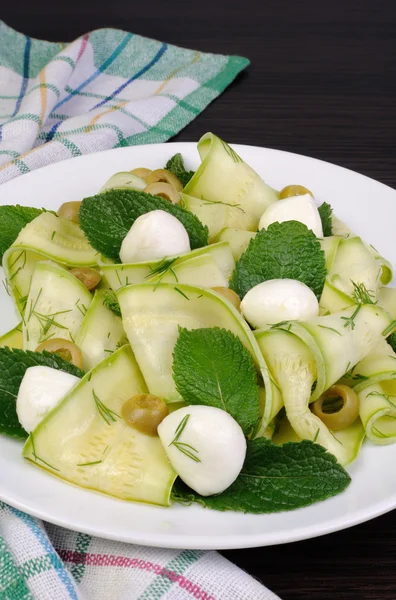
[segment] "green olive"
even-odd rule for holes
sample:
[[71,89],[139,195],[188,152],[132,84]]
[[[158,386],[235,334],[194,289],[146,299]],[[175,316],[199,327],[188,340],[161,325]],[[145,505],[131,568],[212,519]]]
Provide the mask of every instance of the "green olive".
[[180,201],[180,196],[173,186],[168,183],[160,182],[155,182],[157,183],[152,183],[147,186],[144,190],[144,192],[157,196],[161,197],[170,202],[177,205]]
[[135,175],[145,180],[147,179],[147,177],[151,172],[151,170],[147,168],[136,168],[132,170],[131,169],[130,173]]
[[94,269],[87,267],[77,267],[70,270],[71,275],[72,274],[84,284],[86,288],[90,291],[94,290],[97,287],[101,280],[101,276],[99,272]]
[[220,286],[216,287],[212,287],[211,289],[216,292],[220,294],[224,297],[230,302],[232,303],[237,310],[240,310],[241,300],[239,296],[234,291],[229,288]]
[[157,436],[157,428],[162,421],[168,414],[168,410],[167,406],[163,400],[155,395],[147,394],[139,394],[134,396],[124,403],[121,409],[121,415],[125,422],[130,426],[145,434],[153,436]]
[[359,414],[359,400],[355,391],[351,388],[345,385],[337,384],[332,386],[313,403],[311,407],[314,414],[331,430],[340,430],[346,428],[355,421]]
[[312,192],[303,186],[299,185],[288,185],[281,190],[279,194],[280,199],[284,199],[295,196],[309,194],[313,196]]
[[58,210],[58,216],[66,219],[78,224],[79,222],[79,213],[82,202],[80,201],[73,201],[67,202],[62,204]]
[[153,171],[145,178],[148,184],[159,182],[167,183],[171,185],[177,192],[183,188],[183,184],[174,173],[165,169],[157,169]]
[[36,349],[35,352],[41,352],[45,351],[58,354],[61,358],[73,364],[79,368],[82,368],[82,354],[78,346],[71,342],[71,341],[60,338],[54,338],[41,343]]

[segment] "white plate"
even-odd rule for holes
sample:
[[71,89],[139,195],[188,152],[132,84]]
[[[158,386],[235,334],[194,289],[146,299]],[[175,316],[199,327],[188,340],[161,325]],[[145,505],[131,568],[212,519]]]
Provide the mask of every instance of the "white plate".
[[[201,549],[228,549],[278,544],[319,536],[357,524],[396,508],[396,446],[376,447],[366,443],[358,459],[349,470],[353,480],[347,491],[337,497],[297,511],[268,515],[246,515],[238,513],[220,513],[196,506],[164,508],[120,501],[69,485],[34,467],[21,458],[21,443],[0,436],[0,499],[17,508],[53,523],[79,531],[110,539],[155,546]],[[235,145],[237,152],[272,185],[279,189],[290,183],[302,184],[313,191],[319,202],[328,201],[344,221],[371,243],[396,265],[396,245],[394,241],[394,224],[396,220],[396,192],[387,186],[345,169],[307,157],[266,149]],[[61,203],[96,193],[109,176],[116,172],[141,166],[162,167],[168,158],[176,152],[182,152],[191,168],[198,164],[196,145],[191,143],[172,143],[117,149],[64,161],[22,176],[0,187],[0,204],[15,203],[57,209]],[[9,297],[0,292],[0,330],[6,332],[16,320]]]

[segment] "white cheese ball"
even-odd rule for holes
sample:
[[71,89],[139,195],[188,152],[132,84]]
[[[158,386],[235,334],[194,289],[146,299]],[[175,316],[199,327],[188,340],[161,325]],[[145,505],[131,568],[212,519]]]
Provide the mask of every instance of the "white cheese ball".
[[259,223],[259,229],[266,229],[271,224],[275,222],[282,222],[294,220],[304,223],[318,237],[323,237],[323,231],[321,219],[316,205],[314,200],[310,194],[295,196],[280,200],[270,205],[263,214]]
[[123,263],[133,263],[164,258],[166,256],[174,256],[191,251],[188,233],[183,225],[177,218],[166,212],[161,210],[154,210],[137,218],[122,243],[120,251],[120,258]]
[[45,366],[34,366],[27,369],[21,383],[17,397],[16,406],[17,415],[20,423],[25,430],[29,433],[35,429],[36,427],[44,418],[64,397],[80,380],[78,377],[62,371]]
[[[241,470],[245,459],[246,451],[246,441],[242,430],[238,423],[226,412],[217,408],[199,405],[195,405],[180,409],[168,415],[161,423],[158,428],[158,433],[165,450],[174,469],[186,484],[202,496],[207,496],[220,493],[226,489],[234,482]],[[191,447],[172,445],[178,426],[188,416],[182,433],[176,443],[187,444]],[[182,451],[184,448],[198,459],[196,460],[188,456]]]
[[306,321],[319,315],[319,304],[315,295],[311,289],[302,282],[292,279],[274,279],[259,284],[248,291],[241,303],[241,311],[244,317],[250,324],[253,328],[260,328],[283,321],[294,320]]

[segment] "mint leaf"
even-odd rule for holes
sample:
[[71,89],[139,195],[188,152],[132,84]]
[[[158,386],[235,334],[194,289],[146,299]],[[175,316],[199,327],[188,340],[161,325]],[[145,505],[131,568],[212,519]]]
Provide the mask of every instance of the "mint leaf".
[[328,203],[324,202],[318,209],[319,214],[322,222],[323,233],[324,237],[332,236],[332,212],[333,212],[332,208]]
[[226,411],[237,421],[247,436],[259,418],[259,388],[257,382],[257,374],[252,356],[237,337],[228,330],[217,328],[189,330],[181,328],[174,350],[173,375],[177,390],[187,404],[198,404],[215,407]]
[[386,339],[386,340],[393,350],[395,353],[396,351],[396,332],[392,332]]
[[250,242],[248,247],[237,263],[230,281],[230,286],[242,299],[252,287],[267,280],[288,278],[298,280],[310,287],[319,300],[322,292],[326,276],[325,255],[321,248],[320,243],[313,233],[303,223],[296,221],[289,221],[281,223],[272,223],[267,230],[260,230]]
[[291,510],[309,505],[336,495],[344,490],[350,482],[350,476],[337,462],[335,457],[319,445],[307,440],[300,442],[289,442],[279,446],[264,438],[248,441],[246,460],[237,480],[226,490],[217,496],[203,497],[189,488],[178,479],[172,491],[172,498],[177,502],[185,504],[197,502],[206,507],[220,511],[232,510],[248,513],[270,513]]
[[172,157],[168,161],[165,168],[175,174],[183,184],[184,188],[190,180],[194,176],[194,171],[186,171],[184,164],[184,160],[181,154],[177,153]]
[[40,353],[5,347],[0,349],[0,432],[12,437],[20,439],[25,439],[27,434],[18,421],[16,410],[16,401],[20,385],[26,370],[30,367],[40,365],[46,366],[69,373],[81,378],[84,374],[81,370],[70,363],[64,360],[57,354],[46,352]]
[[1,261],[5,252],[14,242],[23,228],[30,222],[43,212],[41,209],[16,205],[6,205],[4,206],[0,206],[0,259]]
[[164,210],[179,219],[186,229],[190,239],[191,250],[208,244],[208,228],[202,224],[195,215],[179,206],[161,198],[135,190],[127,189],[113,189],[92,197],[85,198],[82,203],[79,214],[80,225],[92,246],[103,255],[115,261],[119,261],[119,253],[122,242],[136,219],[143,214],[155,210]]
[[117,299],[117,297],[114,291],[110,289],[109,289],[104,292],[103,297],[103,301],[106,307],[113,311],[116,315],[121,317],[121,311],[119,303]]

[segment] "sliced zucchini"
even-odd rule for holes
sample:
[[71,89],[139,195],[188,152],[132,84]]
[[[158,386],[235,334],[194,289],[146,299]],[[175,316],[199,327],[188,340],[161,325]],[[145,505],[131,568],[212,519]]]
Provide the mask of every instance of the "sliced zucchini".
[[354,284],[358,285],[363,284],[375,300],[380,282],[381,268],[379,264],[371,254],[362,240],[358,237],[350,237],[341,240],[334,258],[331,270],[328,277],[331,284],[345,294],[352,297],[354,292]]
[[201,222],[209,228],[209,241],[212,242],[220,231],[226,226],[227,212],[227,207],[225,204],[217,202],[210,202],[204,199],[196,198],[183,193],[181,193],[181,203],[183,207],[189,210],[196,215]]
[[354,304],[354,300],[349,296],[345,294],[335,287],[329,282],[329,278],[327,276],[319,303],[320,316],[324,316],[336,312],[338,312]]
[[383,308],[389,312],[394,319],[396,319],[396,288],[384,287],[379,289],[378,298],[378,302]]
[[146,435],[127,425],[120,416],[122,404],[133,395],[148,392],[145,383],[129,345],[123,347],[100,363],[86,375],[48,416],[41,422],[28,439],[23,450],[23,456],[37,466],[65,480],[82,487],[98,491],[125,500],[133,500],[168,506],[171,491],[176,475],[171,467],[159,438]]
[[23,314],[26,304],[26,299],[29,292],[31,279],[37,262],[42,260],[49,259],[68,267],[81,266],[94,266],[98,263],[99,255],[91,246],[78,225],[66,219],[58,217],[52,213],[44,212],[31,222],[22,230],[11,248],[6,251],[3,258],[3,265],[10,292],[20,313]]
[[360,408],[360,416],[362,421],[368,438],[376,444],[385,445],[396,442],[396,379],[378,382],[366,387],[358,393]]
[[207,133],[199,140],[198,149],[202,162],[195,174],[183,190],[185,194],[209,201],[223,203],[227,208],[227,217],[225,225],[229,227],[236,227],[253,231],[257,231],[259,219],[268,206],[278,200],[278,193],[264,182],[254,170],[246,164],[230,146],[212,133]]
[[237,261],[246,250],[251,240],[256,236],[256,232],[246,231],[244,230],[227,227],[221,230],[217,238],[218,241],[225,241],[229,243],[234,260]]
[[396,354],[385,340],[381,340],[372,350],[369,354],[344,376],[342,382],[352,387],[358,392],[375,383],[385,381],[396,379]]
[[[175,278],[172,272],[184,261],[188,261],[206,255],[210,255],[217,265],[223,275],[222,281],[229,279],[235,266],[235,262],[232,255],[228,242],[220,242],[194,250],[178,257],[163,259],[159,261],[144,262],[132,264],[113,264],[103,263],[101,269],[106,280],[114,291],[126,285],[144,283],[153,277],[164,278],[169,281],[174,282]],[[196,285],[202,285],[205,287],[228,286],[228,283],[208,283],[208,281]],[[213,264],[211,261],[211,273],[214,274]],[[216,279],[221,278],[216,270]],[[184,277],[187,271],[183,269]],[[198,266],[197,262],[191,264]]]
[[61,338],[75,342],[78,332],[92,299],[91,294],[83,284],[67,270],[53,263],[47,262],[39,262],[36,266],[33,276],[23,321],[23,346],[25,350],[35,350],[40,343],[52,338]]
[[321,249],[325,252],[326,265],[326,269],[330,274],[332,267],[337,251],[339,245],[342,237],[333,235],[320,239]]
[[364,305],[355,305],[333,314],[316,318],[304,323],[300,322],[290,322],[289,327],[291,332],[298,336],[309,348],[313,354],[317,365],[317,383],[311,400],[316,399],[327,389],[336,382],[375,348],[383,338],[391,332],[392,319],[388,313],[376,305],[368,304]]
[[103,300],[103,292],[97,290],[83,320],[76,339],[76,343],[82,353],[84,371],[89,371],[99,363],[119,348],[128,343],[122,324],[121,318],[117,316],[114,312],[108,309]]
[[0,337],[0,348],[7,346],[11,348],[23,349],[22,321],[14,328]]
[[[316,356],[311,350],[315,344],[308,345],[287,329],[272,329],[261,332],[256,332],[256,338],[262,351],[268,363],[268,367],[280,388],[288,420],[292,429],[290,441],[297,439],[306,439],[314,441],[322,445],[335,455],[340,463],[345,465],[352,461],[357,455],[364,433],[363,427],[353,427],[349,433],[344,433],[345,445],[338,437],[337,433],[331,432],[323,422],[310,411],[309,404],[312,397],[312,388],[316,380],[316,390],[320,384],[319,374],[326,365],[322,359],[317,363]],[[284,431],[274,437],[277,443],[283,443],[288,440]],[[317,347],[316,355],[320,354]]]
[[100,193],[111,189],[118,188],[122,188],[133,189],[137,190],[142,191],[148,186],[147,182],[143,179],[134,174],[127,172],[119,172],[111,176],[102,187],[99,192]]
[[[331,432],[334,437],[343,447],[343,464],[347,465],[354,461],[358,455],[363,441],[365,437],[365,430],[361,420],[359,417],[354,423],[345,429]],[[302,440],[295,432],[286,416],[282,420],[277,431],[272,439],[278,445],[279,445],[289,442],[298,442]]]
[[251,353],[264,381],[267,396],[264,410],[262,428],[267,428],[272,412],[271,381],[263,356],[249,327],[234,306],[218,293],[189,285],[160,283],[155,285],[146,284],[134,285],[121,288],[117,293],[122,313],[124,328],[150,392],[163,398],[168,402],[180,402],[181,398],[176,389],[172,374],[173,360],[173,350],[179,334],[179,326],[191,329],[210,327],[220,327],[230,331],[239,337],[244,345]]

